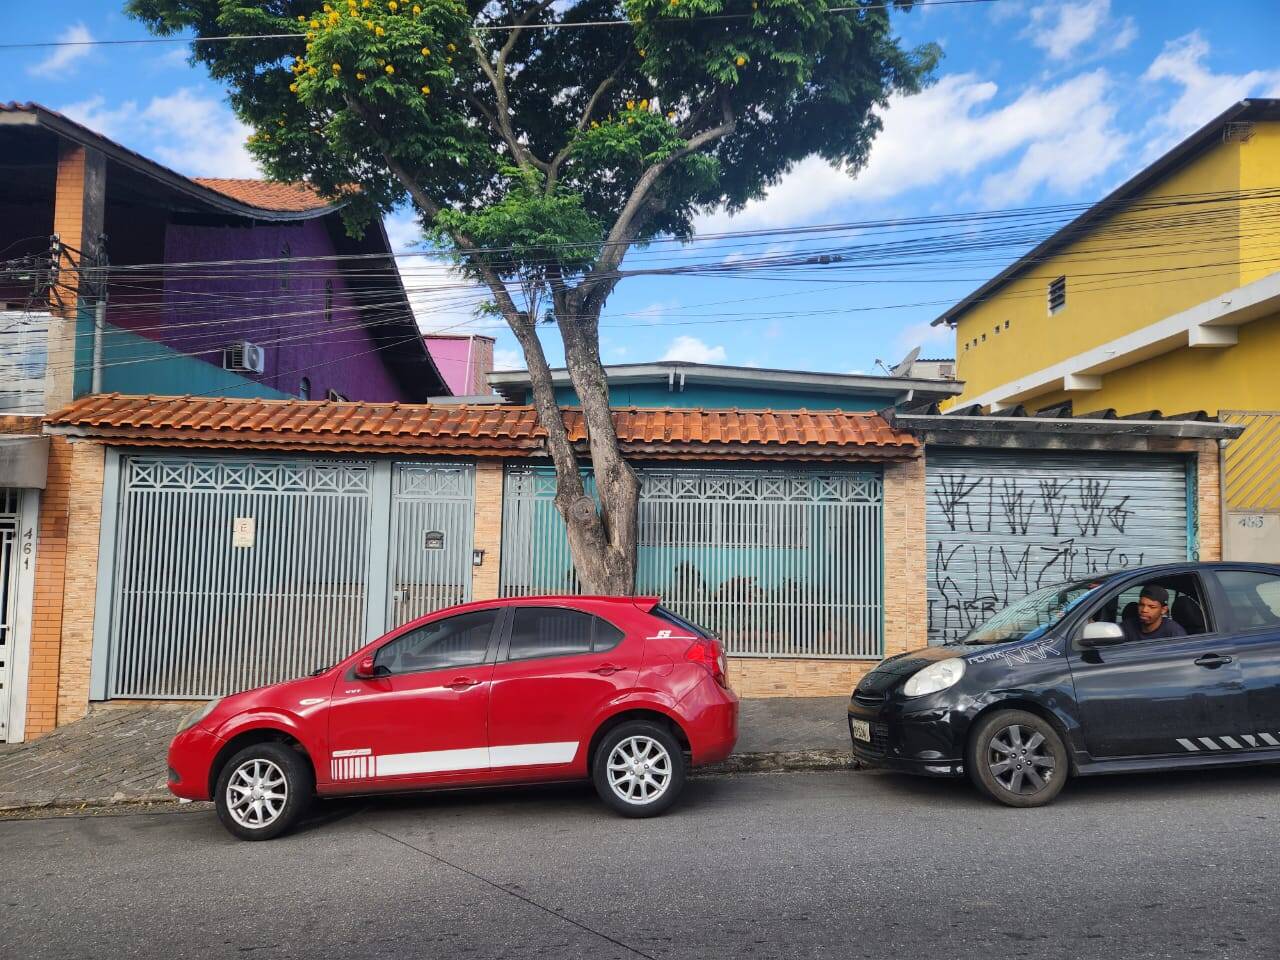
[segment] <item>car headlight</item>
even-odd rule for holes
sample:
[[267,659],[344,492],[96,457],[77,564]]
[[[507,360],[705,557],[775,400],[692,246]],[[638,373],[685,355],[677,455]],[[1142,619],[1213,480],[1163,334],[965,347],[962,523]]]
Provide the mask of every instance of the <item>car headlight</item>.
[[906,697],[918,697],[944,690],[956,684],[965,674],[965,662],[963,658],[956,657],[934,662],[920,670],[908,679],[902,690]]
[[208,716],[217,706],[221,702],[220,699],[214,699],[202,707],[195,710],[187,714],[181,721],[177,732],[180,733],[195,725]]

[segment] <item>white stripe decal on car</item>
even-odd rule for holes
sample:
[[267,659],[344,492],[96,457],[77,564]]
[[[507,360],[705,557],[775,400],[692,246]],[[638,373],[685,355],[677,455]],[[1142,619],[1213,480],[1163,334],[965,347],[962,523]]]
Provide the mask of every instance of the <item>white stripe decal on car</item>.
[[490,765],[494,767],[527,766],[549,764],[566,764],[572,762],[578,750],[579,742],[559,742],[551,743],[490,747]]
[[[1275,747],[1280,746],[1280,740],[1268,733],[1259,733],[1255,734],[1240,734],[1240,739],[1246,742],[1242,744],[1232,736],[1220,735],[1218,739],[1221,744],[1208,737],[1200,737],[1195,739],[1210,750],[1222,750],[1224,746],[1228,748],[1240,750],[1262,746],[1268,746]],[[1189,752],[1199,752],[1200,748],[1192,739],[1178,738],[1176,742]]]
[[334,781],[438,773],[461,772],[499,768],[565,764],[571,763],[578,752],[579,741],[508,745],[486,748],[471,748],[373,756],[368,756],[369,751],[337,751],[332,754],[331,776]]

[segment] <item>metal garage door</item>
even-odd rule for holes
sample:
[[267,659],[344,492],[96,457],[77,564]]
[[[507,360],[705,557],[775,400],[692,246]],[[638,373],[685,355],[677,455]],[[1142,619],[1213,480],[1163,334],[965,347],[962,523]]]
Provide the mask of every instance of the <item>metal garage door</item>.
[[207,698],[299,676],[332,663],[365,643],[385,618],[390,624],[469,598],[475,468],[469,464],[402,464],[294,459],[140,455],[121,458],[103,694],[114,698]]
[[929,638],[932,644],[957,639],[1002,607],[1041,586],[1105,571],[1189,558],[1188,467],[1184,458],[1119,454],[1048,454],[1032,452],[962,452],[931,449],[926,453]]
[[[865,470],[646,468],[640,468],[637,592],[657,594],[675,611],[721,635],[729,652],[737,656],[795,656],[829,658],[878,658],[882,650],[882,485],[879,473]],[[554,506],[555,474],[547,467],[512,467],[507,470],[504,500],[501,588],[504,597],[577,590],[563,522]]]

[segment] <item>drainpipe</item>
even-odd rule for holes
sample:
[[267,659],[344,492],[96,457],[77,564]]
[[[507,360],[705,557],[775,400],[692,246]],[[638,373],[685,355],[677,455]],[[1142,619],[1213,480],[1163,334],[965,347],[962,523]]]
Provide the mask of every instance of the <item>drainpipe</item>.
[[106,295],[104,290],[98,297],[95,305],[93,335],[93,351],[91,393],[97,394],[102,392],[103,351],[103,340],[105,325]]

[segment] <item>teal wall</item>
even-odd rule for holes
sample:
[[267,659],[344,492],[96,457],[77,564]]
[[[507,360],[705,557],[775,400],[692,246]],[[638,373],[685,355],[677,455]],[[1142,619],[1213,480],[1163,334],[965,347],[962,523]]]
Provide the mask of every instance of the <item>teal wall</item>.
[[[103,393],[229,396],[241,398],[286,399],[289,395],[200,359],[179,353],[170,347],[107,323],[103,340]],[[79,336],[77,353],[83,353],[87,341],[88,359],[77,373],[77,395],[88,393],[90,388],[92,359],[92,309],[89,313],[88,337]]]
[[[687,383],[683,391],[670,391],[664,383],[619,385],[611,388],[611,404],[618,407],[636,406],[644,408],[665,407],[718,409],[729,408],[752,409],[793,409],[862,411],[879,410],[891,405],[893,399],[884,395],[842,394],[802,390],[783,386],[773,386],[763,381],[759,388],[743,388]],[[557,388],[557,399],[561,405],[576,406],[579,402],[572,387]]]

